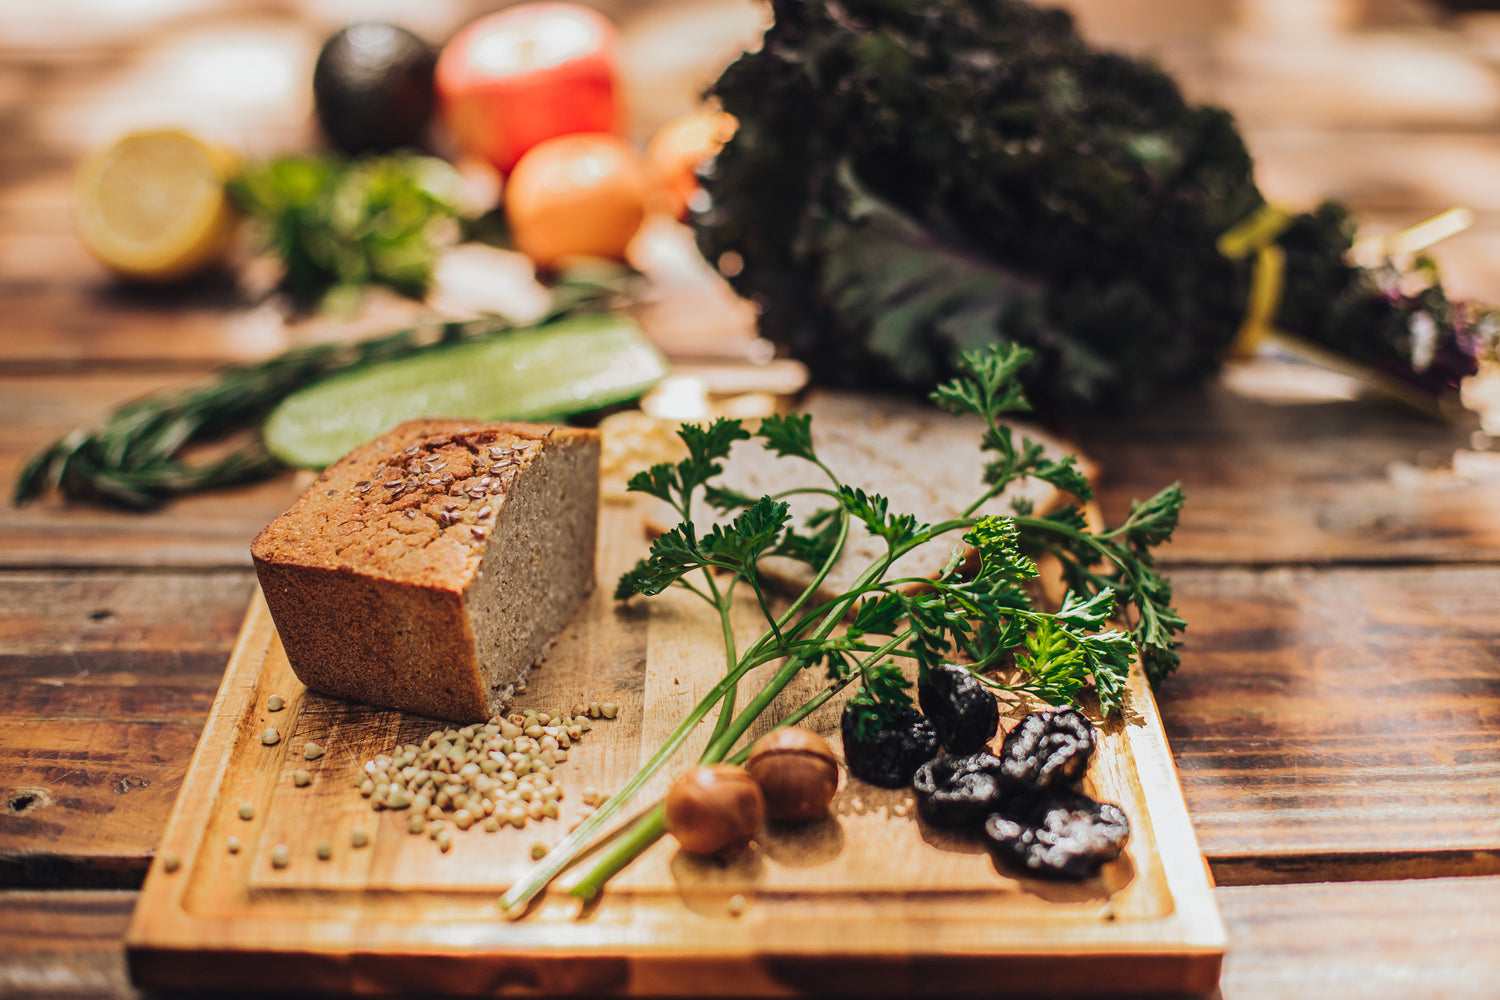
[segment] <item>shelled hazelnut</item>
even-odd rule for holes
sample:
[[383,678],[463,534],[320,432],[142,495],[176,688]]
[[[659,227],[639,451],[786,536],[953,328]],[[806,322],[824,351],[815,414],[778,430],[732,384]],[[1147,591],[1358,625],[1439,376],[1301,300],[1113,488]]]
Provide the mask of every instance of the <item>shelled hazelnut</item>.
[[812,731],[797,727],[782,727],[765,734],[752,746],[746,767],[764,794],[767,815],[773,819],[787,821],[809,821],[825,814],[837,790],[839,779],[838,760],[828,742]]
[[745,769],[735,765],[715,764],[700,766],[680,776],[669,791],[665,804],[665,824],[686,851],[697,854],[727,853],[747,846],[759,828],[765,812],[764,798],[760,787]]

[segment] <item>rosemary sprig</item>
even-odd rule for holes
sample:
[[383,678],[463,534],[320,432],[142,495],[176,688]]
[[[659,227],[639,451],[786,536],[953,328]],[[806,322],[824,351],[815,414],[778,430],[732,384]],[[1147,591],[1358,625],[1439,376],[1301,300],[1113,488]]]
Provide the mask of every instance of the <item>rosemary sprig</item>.
[[[227,368],[202,383],[157,392],[117,408],[98,428],[76,428],[32,457],[19,473],[12,498],[17,507],[54,489],[70,499],[100,500],[136,510],[152,509],[176,496],[245,483],[272,476],[285,467],[266,451],[258,431],[266,416],[288,395],[324,377],[448,344],[496,336],[519,329],[517,324],[495,315],[477,320],[416,326],[352,344],[321,344],[292,349],[264,362]],[[552,307],[536,325],[546,325],[567,316],[603,309],[619,295],[619,283],[591,273],[563,281],[552,287]],[[215,457],[192,462],[184,455],[189,447],[216,441],[228,443]]]
[[[1050,518],[982,516],[978,510],[1019,478],[1040,477],[1085,503],[1091,493],[1073,458],[1046,459],[1039,444],[1015,438],[999,417],[1028,409],[1017,375],[1032,355],[1009,344],[967,354],[959,377],[934,392],[934,400],[955,411],[977,413],[988,423],[980,448],[989,455],[984,490],[960,517],[931,526],[889,509],[887,499],[846,485],[816,456],[808,416],[768,417],[753,435],[734,419],[680,430],[689,458],[637,474],[629,488],[664,500],[681,514],[683,523],[655,539],[648,556],[619,580],[617,599],[681,588],[710,603],[726,626],[726,675],[624,786],[501,898],[503,908],[515,914],[588,849],[609,822],[674,754],[717,704],[720,713],[700,762],[714,763],[743,757],[734,748],[793,679],[808,667],[824,666],[830,683],[777,725],[798,721],[850,685],[859,685],[851,703],[858,726],[878,726],[912,707],[906,677],[895,664],[901,658],[915,660],[919,674],[942,662],[961,662],[997,689],[1068,705],[1092,687],[1105,713],[1118,711],[1137,639],[1108,623],[1122,605],[1135,615],[1139,649],[1175,665],[1175,635],[1185,624],[1170,606],[1167,582],[1152,568],[1148,550],[1170,537],[1183,498],[1175,485],[1134,510],[1125,525],[1094,535],[1076,505]],[[814,463],[832,487],[806,487],[756,499],[713,485],[733,444],[753,437],[778,456]],[[588,898],[665,832],[663,811],[653,806],[613,836],[571,893]],[[811,603],[857,523],[887,546],[844,593],[818,605]],[[804,560],[816,576],[781,615],[774,614],[761,588],[757,562],[771,553]],[[891,577],[890,568],[907,552],[954,533],[978,556],[978,571],[965,573],[961,547],[934,580]],[[1026,549],[1057,551],[1074,588],[1055,611],[1036,609],[1026,585],[1038,572]],[[726,625],[734,593],[740,583],[753,589],[767,626],[743,651],[736,651]],[[784,497],[794,494],[826,495],[837,504],[794,526]],[[755,667],[779,660],[782,665],[741,710],[735,711],[737,685]],[[693,498],[700,489],[716,507],[739,513],[704,533],[692,521]]]

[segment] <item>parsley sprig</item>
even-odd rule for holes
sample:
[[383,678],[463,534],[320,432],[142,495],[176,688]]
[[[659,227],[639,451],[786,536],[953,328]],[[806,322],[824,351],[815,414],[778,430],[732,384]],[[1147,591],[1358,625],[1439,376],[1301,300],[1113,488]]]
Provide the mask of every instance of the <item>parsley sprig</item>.
[[[1186,625],[1170,604],[1170,585],[1152,564],[1151,550],[1171,537],[1183,500],[1176,485],[1133,507],[1124,524],[1094,532],[1082,510],[1093,494],[1073,455],[1057,460],[1001,422],[1005,415],[1029,411],[1018,377],[1032,352],[1016,345],[999,345],[965,355],[959,376],[935,390],[933,400],[953,412],[976,414],[986,422],[984,489],[956,518],[930,525],[890,508],[889,499],[848,485],[817,456],[808,415],[767,417],[753,432],[736,419],[680,428],[688,457],[638,473],[628,487],[668,503],[681,518],[617,584],[617,600],[682,588],[713,606],[723,625],[725,676],[685,718],[638,772],[501,899],[514,914],[583,853],[605,826],[673,755],[716,707],[719,714],[700,762],[743,761],[749,749],[735,746],[800,671],[821,668],[826,686],[776,724],[794,725],[849,686],[858,728],[878,727],[912,708],[906,660],[913,661],[918,678],[940,663],[961,663],[998,691],[1032,696],[1053,704],[1073,704],[1091,687],[1104,713],[1119,711],[1131,663],[1138,654],[1153,681],[1177,666],[1176,636]],[[735,444],[753,440],[780,457],[814,464],[829,484],[799,487],[773,496],[751,497],[714,482]],[[663,809],[657,804],[617,832],[571,893],[587,899],[665,832]],[[820,600],[818,595],[856,524],[885,543],[885,549],[842,594]],[[1014,517],[978,513],[1009,486],[1028,477],[1049,482],[1075,501],[1045,517],[1014,501]],[[778,614],[764,590],[758,562],[770,554],[798,559],[813,568],[813,580]],[[911,578],[891,573],[901,556],[947,537],[962,540],[935,578]],[[767,626],[744,650],[737,649],[729,618],[735,590],[751,587]],[[1069,589],[1056,611],[1040,609],[1033,596],[1037,556],[1046,553],[1058,560]],[[737,712],[738,684],[753,668],[776,661],[782,666]],[[798,494],[818,496],[823,505],[798,524],[787,501]],[[705,530],[692,519],[698,496],[727,517]]]

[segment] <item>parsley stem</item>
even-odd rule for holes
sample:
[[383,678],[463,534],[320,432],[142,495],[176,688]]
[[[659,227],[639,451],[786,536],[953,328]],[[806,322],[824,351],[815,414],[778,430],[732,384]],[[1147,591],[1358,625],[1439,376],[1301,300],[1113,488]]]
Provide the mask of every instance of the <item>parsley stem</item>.
[[720,702],[750,668],[750,661],[744,661],[727,674],[686,716],[640,769],[592,815],[566,837],[500,899],[502,910],[513,911],[529,902],[581,854],[590,840],[671,758],[714,706]]
[[[709,570],[705,568],[704,575],[708,582],[721,623],[726,659],[726,678],[734,673],[737,662],[736,645],[731,618],[732,598],[735,580],[731,580],[725,593],[721,596]],[[721,707],[712,732],[711,741],[724,731],[734,710],[739,682],[736,678],[730,685],[722,700]]]
[[[610,879],[653,845],[666,833],[663,804],[658,803],[634,822],[629,829],[611,843],[609,850],[600,856],[594,866],[569,892],[581,898],[591,898],[603,889]],[[830,683],[775,725],[772,730],[797,724],[825,704],[856,678],[856,673]],[[742,764],[748,759],[750,747],[746,746],[727,759],[727,763]]]
[[570,895],[584,899],[595,897],[610,879],[648,849],[666,833],[664,804],[657,803],[637,820],[611,844],[584,876],[569,891]]

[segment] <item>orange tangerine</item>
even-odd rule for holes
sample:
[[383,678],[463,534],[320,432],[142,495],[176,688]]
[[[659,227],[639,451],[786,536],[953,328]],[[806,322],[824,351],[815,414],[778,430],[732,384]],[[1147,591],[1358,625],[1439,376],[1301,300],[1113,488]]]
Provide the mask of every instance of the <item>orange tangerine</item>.
[[606,133],[577,133],[544,140],[521,157],[508,179],[503,196],[507,220],[516,249],[528,255],[539,268],[552,269],[565,257],[579,255],[620,259],[643,219],[648,186],[642,162],[624,140]]

